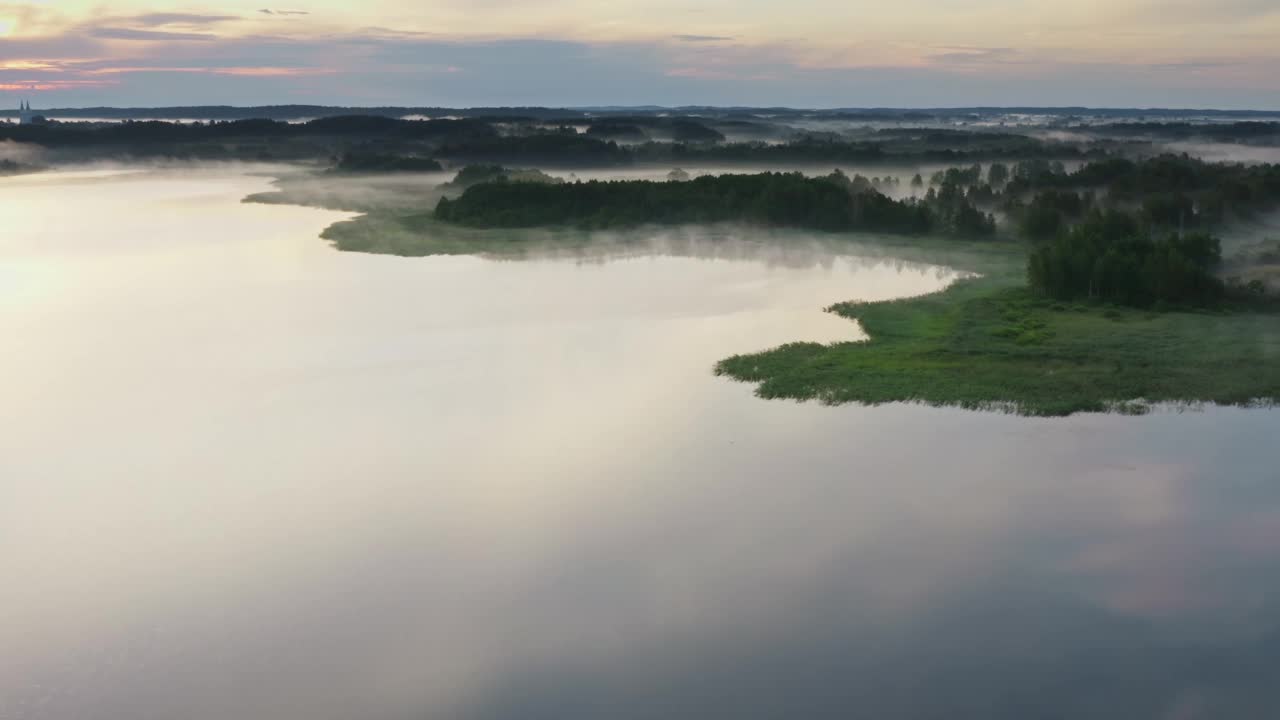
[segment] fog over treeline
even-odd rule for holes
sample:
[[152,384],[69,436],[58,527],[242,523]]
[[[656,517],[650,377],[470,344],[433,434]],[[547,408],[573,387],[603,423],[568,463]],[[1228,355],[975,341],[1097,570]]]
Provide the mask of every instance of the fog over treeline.
[[1089,147],[990,128],[886,128],[873,125],[794,123],[780,120],[653,115],[609,119],[544,121],[533,117],[499,116],[423,119],[365,115],[320,117],[296,123],[264,118],[183,123],[156,120],[109,122],[65,122],[54,120],[24,124],[0,123],[0,139],[38,145],[61,153],[50,162],[96,159],[175,157],[197,160],[305,161],[328,162],[349,153],[421,157],[459,163],[480,162],[567,167],[616,166],[639,164],[823,164],[833,162],[899,163],[906,162],[958,162],[986,158],[1022,158],[1040,155],[1075,157],[1101,150],[1108,141],[1095,142]]
[[[1060,108],[964,108],[947,110],[735,108],[352,108],[294,105],[253,108],[201,107],[75,110],[85,121],[59,120],[57,110],[23,124],[0,122],[0,172],[10,174],[84,163],[238,162],[288,164],[279,193],[256,196],[261,201],[305,204],[373,214],[332,228],[328,237],[342,249],[413,255],[466,249],[466,232],[426,222],[433,218],[481,227],[560,223],[613,228],[647,222],[738,222],[822,229],[1048,241],[1099,212],[1129,212],[1137,226],[1158,233],[1194,231],[1217,234],[1227,260],[1245,251],[1249,268],[1268,258],[1273,224],[1266,219],[1280,196],[1273,169],[1244,170],[1234,166],[1273,163],[1280,152],[1280,123],[1266,112]],[[479,188],[460,204],[441,203],[442,196],[457,199],[475,182],[461,182],[473,170],[486,180],[509,182],[506,188]],[[818,183],[781,175],[710,182],[701,176],[799,172]],[[577,187],[577,181],[633,181],[625,193],[622,187]],[[687,196],[695,188],[725,190],[716,202]],[[1276,273],[1269,268],[1260,279],[1273,286]],[[536,185],[574,183],[556,191]],[[664,185],[671,181],[695,181],[678,188]]]

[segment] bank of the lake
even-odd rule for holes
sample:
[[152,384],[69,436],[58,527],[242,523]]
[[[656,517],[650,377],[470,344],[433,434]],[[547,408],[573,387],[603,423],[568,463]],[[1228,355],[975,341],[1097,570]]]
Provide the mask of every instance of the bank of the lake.
[[[717,375],[757,384],[760,397],[820,401],[828,404],[911,402],[1041,416],[1060,416],[1083,412],[1145,412],[1153,403],[1267,405],[1280,402],[1280,313],[1273,308],[1152,311],[1101,304],[1061,303],[1032,295],[1025,285],[1026,245],[1011,239],[974,240],[893,234],[821,233],[833,244],[866,255],[867,249],[906,260],[946,265],[974,276],[932,295],[873,303],[845,302],[827,309],[862,325],[870,340],[832,344],[792,343],[719,361],[714,370]],[[602,234],[565,226],[494,229],[467,227],[440,220],[420,208],[441,194],[421,194],[426,178],[415,186],[402,179],[385,179],[383,186],[334,184],[300,177],[281,182],[282,192],[251,197],[253,201],[290,202],[364,211],[360,216],[330,225],[323,234],[338,250],[408,256],[472,253],[514,255],[551,248],[574,249],[601,242]],[[647,235],[645,225],[614,231],[608,236],[619,243]],[[776,230],[771,241],[786,243],[790,233]]]
[[1065,305],[1034,296],[1017,284],[983,278],[960,281],[944,292],[919,298],[870,304],[843,303],[829,310],[859,322],[871,339],[865,342],[832,344],[794,343],[759,353],[733,356],[716,364],[717,374],[759,384],[758,395],[768,398],[817,399],[831,404],[909,402],[977,409],[1004,409],[1027,415],[1060,416],[1081,412],[1145,412],[1152,403],[1272,405],[1280,400],[1280,313],[1255,311],[1219,312],[1211,311],[1159,312],[1100,305]]

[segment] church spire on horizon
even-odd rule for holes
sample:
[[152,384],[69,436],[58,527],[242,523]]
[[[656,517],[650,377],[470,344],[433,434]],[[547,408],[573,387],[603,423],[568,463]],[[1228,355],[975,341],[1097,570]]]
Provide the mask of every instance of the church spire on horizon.
[[33,112],[30,101],[20,101],[19,114],[19,124],[24,125],[31,125],[44,124],[45,120],[42,116],[38,116]]

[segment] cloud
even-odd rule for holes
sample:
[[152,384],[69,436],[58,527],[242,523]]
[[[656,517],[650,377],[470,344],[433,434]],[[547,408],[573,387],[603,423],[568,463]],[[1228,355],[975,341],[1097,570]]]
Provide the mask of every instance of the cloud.
[[127,24],[136,24],[148,27],[171,25],[187,25],[191,26],[206,25],[240,20],[240,17],[231,15],[215,15],[184,13],[162,13],[158,12],[143,14],[129,18],[132,22]]
[[959,46],[934,48],[943,52],[934,52],[922,56],[919,65],[950,73],[961,74],[985,73],[991,75],[1006,75],[1028,71],[1033,73],[1037,70],[1067,64],[1064,60],[1043,54],[1009,47],[976,47]]
[[734,77],[732,74],[721,70],[717,70],[695,67],[680,67],[667,70],[663,73],[666,77],[700,79],[706,80],[725,79]]
[[87,34],[95,38],[117,40],[129,40],[162,42],[171,41],[209,41],[216,40],[218,36],[207,33],[177,32],[143,30],[128,28],[107,27],[90,29]]
[[310,11],[292,10],[284,10],[264,8],[257,11],[260,13],[269,15],[288,16],[296,16],[309,15]]
[[0,61],[0,71],[36,71],[59,72],[63,69],[61,63],[39,60],[7,60],[5,61]]
[[1231,22],[1248,21],[1273,15],[1280,13],[1280,8],[1274,0],[1217,0],[1211,3],[1207,3],[1200,0],[1148,0],[1132,7],[1130,12],[1133,17],[1150,22],[1180,22],[1195,21],[1218,22],[1226,21]]
[[51,91],[70,90],[88,87],[97,87],[115,84],[113,80],[44,80],[18,81],[14,82],[6,81],[0,82],[0,91],[12,91],[16,92],[31,91]]
[[675,40],[683,42],[699,43],[704,42],[716,42],[731,41],[736,38],[729,36],[701,35],[691,34],[677,34],[670,37]]
[[[268,104],[288,98],[321,104],[470,106],[475,105],[789,105],[802,107],[1027,105],[1182,106],[1258,107],[1280,90],[1271,61],[1212,56],[1102,58],[1083,50],[948,44],[924,45],[854,43],[828,50],[808,45],[675,41],[669,34],[654,41],[580,41],[539,38],[480,39],[369,27],[349,31],[267,36],[219,33],[216,42],[167,40],[213,38],[203,33],[185,32],[182,24],[157,24],[150,31],[110,18],[103,29],[80,25],[60,35],[6,40],[6,62],[0,66],[0,85],[49,84],[64,80],[116,78],[117,86],[96,90],[63,84],[52,94],[63,105]],[[114,39],[155,41],[113,44]]]
[[271,66],[176,66],[140,65],[138,66],[103,66],[85,70],[85,75],[120,75],[146,73],[171,73],[204,74],[249,77],[290,77],[335,74],[335,70],[324,68]]
[[934,63],[947,64],[1007,63],[1013,62],[1019,51],[1013,48],[1005,47],[980,47],[957,46],[953,47],[941,47],[935,49],[945,51],[928,55],[926,59]]
[[1181,62],[1156,63],[1145,65],[1151,69],[1181,71],[1193,71],[1220,68],[1228,68],[1242,65],[1241,63],[1224,61],[1201,61],[1190,60]]

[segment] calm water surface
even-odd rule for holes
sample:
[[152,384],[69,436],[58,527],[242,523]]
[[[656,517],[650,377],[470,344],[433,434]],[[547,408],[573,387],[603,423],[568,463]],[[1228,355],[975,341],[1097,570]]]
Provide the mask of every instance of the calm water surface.
[[750,388],[711,375],[716,359],[793,340],[846,341],[862,337],[856,325],[819,311],[831,302],[928,293],[955,277],[944,269],[832,254],[822,243],[795,238],[785,247],[726,230],[656,233],[645,246],[507,261],[474,257],[399,258],[335,253],[316,234],[341,213],[238,203],[267,182],[234,170],[189,173],[61,173],[0,180],[0,719],[287,720],[662,718],[1276,718],[1280,704],[1280,413],[1234,410],[1041,420],[907,406],[834,408],[754,399]]

